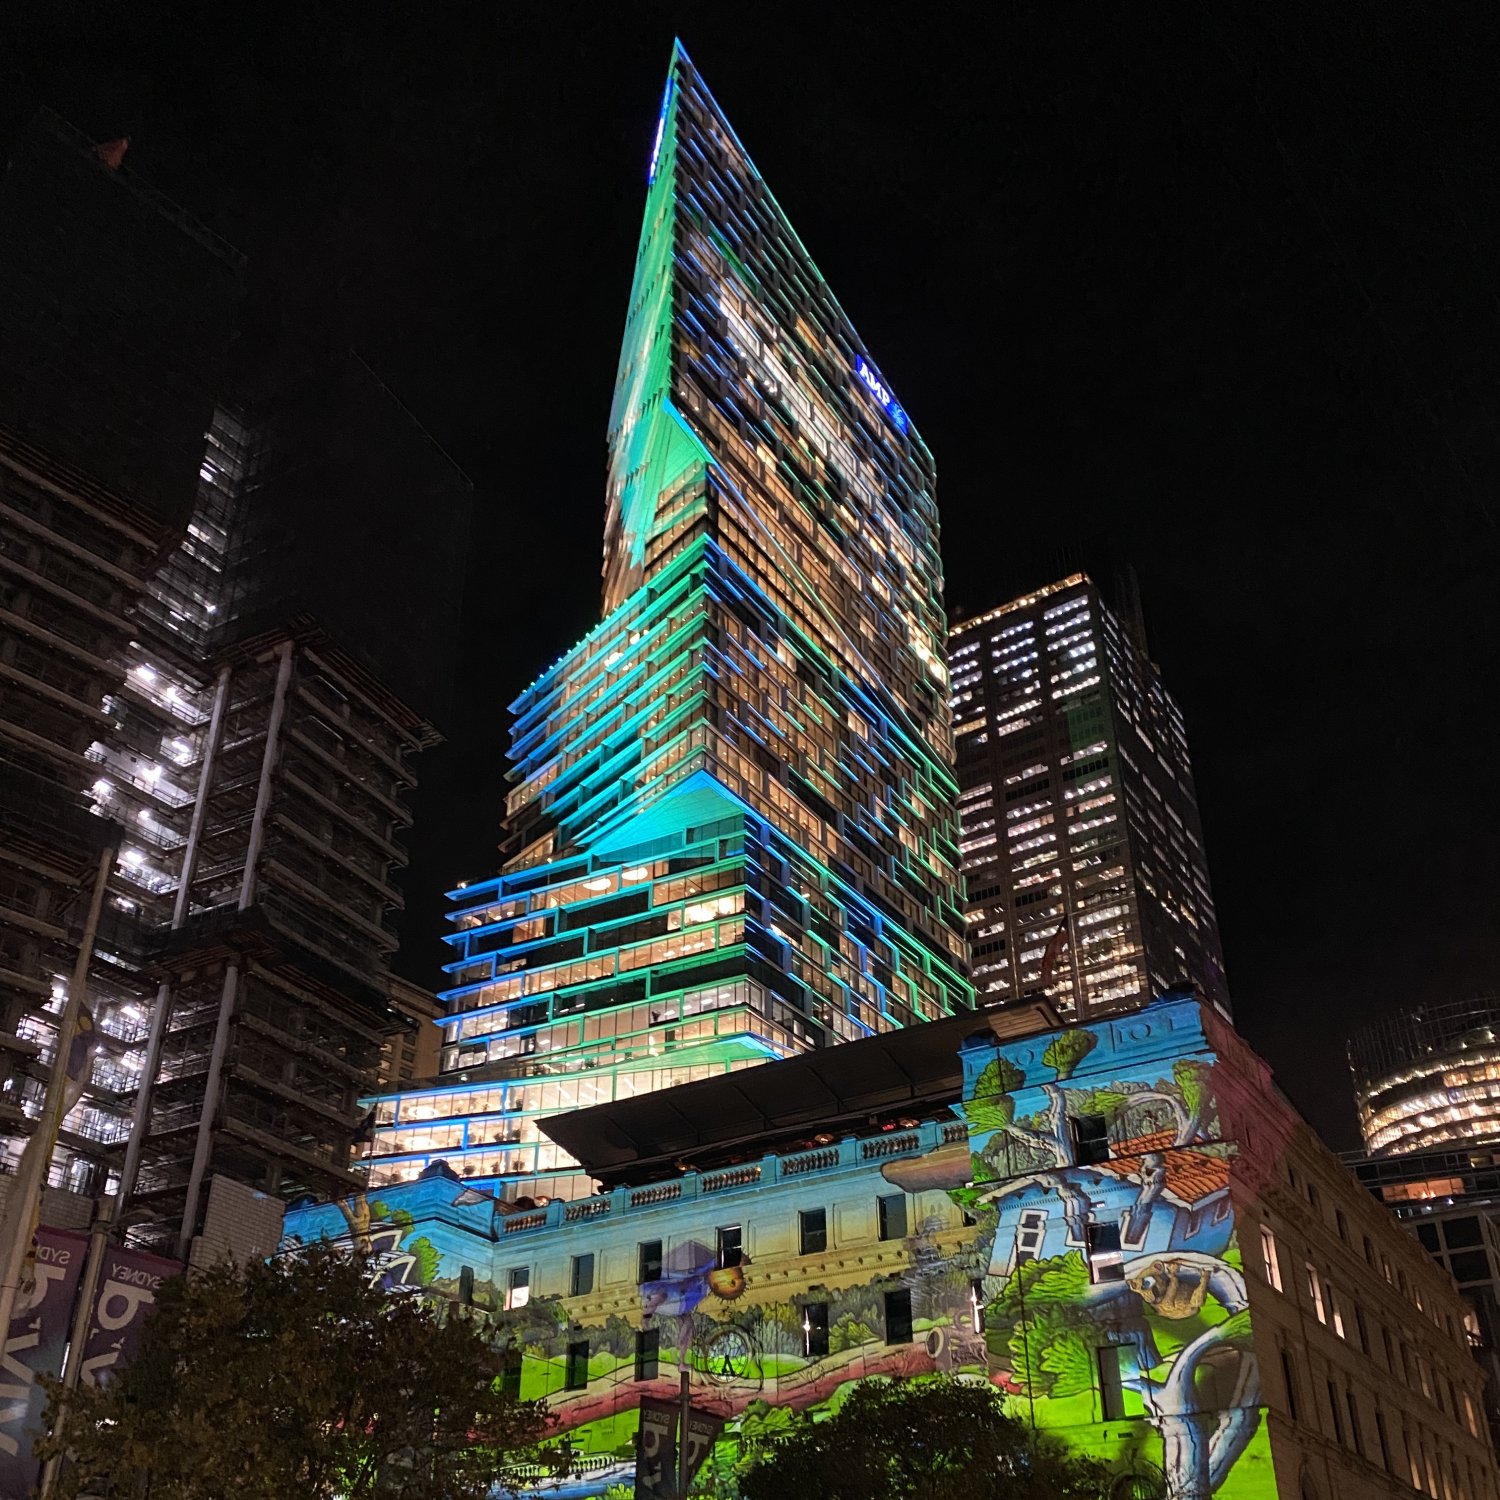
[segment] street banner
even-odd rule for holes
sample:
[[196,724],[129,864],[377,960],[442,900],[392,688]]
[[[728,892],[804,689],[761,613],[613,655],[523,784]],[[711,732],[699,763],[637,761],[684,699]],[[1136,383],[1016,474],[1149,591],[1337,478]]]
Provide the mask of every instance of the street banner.
[[7,1334],[0,1378],[0,1500],[22,1500],[33,1493],[39,1477],[40,1464],[33,1456],[33,1445],[42,1434],[41,1425],[47,1402],[38,1377],[59,1375],[70,1326],[73,1306],[89,1245],[86,1237],[41,1226],[35,1233],[34,1282],[21,1287]]
[[687,1477],[690,1484],[718,1440],[725,1426],[725,1418],[696,1408],[690,1408],[687,1419],[687,1432],[684,1440],[687,1454]]
[[121,1362],[127,1362],[138,1346],[145,1323],[162,1283],[182,1270],[179,1262],[128,1248],[106,1246],[98,1291],[91,1310],[79,1378],[85,1385],[105,1384]]
[[637,1466],[635,1492],[636,1500],[662,1500],[676,1494],[676,1435],[679,1403],[651,1398],[643,1398],[640,1403]]

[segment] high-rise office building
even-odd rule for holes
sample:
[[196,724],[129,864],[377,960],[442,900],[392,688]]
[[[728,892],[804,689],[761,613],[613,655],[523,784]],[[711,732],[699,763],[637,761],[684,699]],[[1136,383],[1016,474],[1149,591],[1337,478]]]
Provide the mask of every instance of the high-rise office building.
[[290,358],[240,341],[232,376],[226,354],[238,319],[243,259],[103,150],[44,115],[12,147],[0,189],[0,1050],[0,1163],[16,1160],[40,1105],[89,886],[110,822],[120,837],[87,985],[96,1048],[86,1092],[65,1119],[51,1164],[52,1185],[88,1195],[124,1192],[146,1239],[185,1248],[196,1229],[215,1174],[282,1195],[348,1190],[360,1098],[379,1087],[394,1032],[425,1007],[389,970],[412,758],[437,738],[458,614],[470,484],[359,359]]
[[139,910],[154,993],[136,1053],[130,1141],[120,1162],[126,1204],[150,1216],[136,1236],[188,1249],[216,1174],[280,1196],[348,1191],[360,1098],[379,1087],[392,1039],[414,999],[390,971],[400,894],[395,883],[415,756],[438,740],[447,642],[456,630],[458,601],[450,582],[463,554],[469,483],[359,360],[344,356],[290,378],[278,364],[275,390],[215,415],[188,535],[154,580],[141,612],[112,734],[98,746],[97,804],[129,829],[120,860],[129,904]]
[[[41,115],[11,143],[0,183],[0,1162],[13,1167],[40,1107],[91,882],[107,826],[88,812],[99,742],[110,737],[129,661],[135,614],[162,552],[181,534],[194,505],[203,444],[236,316],[242,258],[134,174],[55,117]],[[105,1157],[125,1132],[134,1080],[129,1059],[144,1034],[151,987],[131,949],[132,914],[111,903],[96,948],[99,982],[91,986],[95,1028],[94,1086],[65,1121],[53,1164],[52,1183],[80,1191],[103,1189]],[[132,844],[150,848],[167,836],[141,819]]]
[[456,892],[441,1080],[379,1101],[372,1184],[415,1175],[434,1158],[518,1192],[587,1190],[572,1162],[536,1131],[538,1115],[622,1097],[944,1015],[972,1004],[965,968],[933,459],[681,48],[675,49],[650,158],[646,207],[610,423],[602,622],[516,701],[504,873]]
[[1227,1014],[1228,993],[1182,716],[1148,654],[1138,607],[1117,608],[1086,574],[1077,573],[953,626],[949,639],[969,939],[977,994],[991,1002],[1045,993],[1064,1016],[1085,1020],[1138,1006],[1186,981]]

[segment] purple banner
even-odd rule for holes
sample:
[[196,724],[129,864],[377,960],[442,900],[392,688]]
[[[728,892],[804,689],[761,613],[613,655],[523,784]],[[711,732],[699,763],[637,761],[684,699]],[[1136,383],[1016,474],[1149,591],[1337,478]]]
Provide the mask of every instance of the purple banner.
[[99,1287],[90,1316],[79,1379],[86,1384],[103,1384],[109,1379],[116,1365],[133,1355],[161,1284],[182,1270],[178,1262],[131,1249],[109,1246],[105,1251]]
[[33,1493],[40,1467],[31,1452],[39,1435],[47,1400],[37,1376],[58,1376],[69,1332],[73,1305],[87,1252],[86,1237],[43,1227],[36,1232],[35,1282],[20,1291],[7,1335],[0,1378],[0,1500],[22,1500]]

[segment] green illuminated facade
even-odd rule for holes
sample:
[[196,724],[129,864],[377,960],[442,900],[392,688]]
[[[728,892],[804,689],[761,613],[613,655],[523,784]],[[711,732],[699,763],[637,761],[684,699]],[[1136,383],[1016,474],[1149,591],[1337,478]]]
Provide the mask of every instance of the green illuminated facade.
[[409,1178],[438,1158],[477,1180],[503,1178],[509,1191],[567,1195],[589,1189],[569,1158],[537,1133],[536,1118],[931,1019],[972,1005],[966,970],[933,460],[680,47],[675,50],[651,160],[646,210],[611,417],[602,622],[513,704],[513,787],[507,807],[508,864],[500,877],[457,891],[441,1081],[378,1101],[372,1185]]

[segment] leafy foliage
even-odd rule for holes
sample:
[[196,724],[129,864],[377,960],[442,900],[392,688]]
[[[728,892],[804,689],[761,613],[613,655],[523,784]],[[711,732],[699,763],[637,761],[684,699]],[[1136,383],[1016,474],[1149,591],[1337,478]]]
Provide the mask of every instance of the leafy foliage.
[[1111,1479],[1104,1465],[1071,1457],[1061,1447],[1004,1414],[1001,1399],[989,1386],[938,1379],[890,1382],[870,1380],[860,1383],[834,1416],[818,1422],[805,1414],[795,1418],[786,1435],[740,1478],[743,1500],[786,1500],[786,1496],[818,1496],[822,1500],[1105,1500]]
[[141,1475],[148,1475],[152,1500],[282,1500],[289,1495],[364,1500],[473,1500],[489,1495],[509,1464],[538,1461],[548,1419],[543,1404],[518,1402],[497,1389],[501,1358],[469,1321],[440,1318],[427,1298],[390,1295],[371,1284],[366,1265],[321,1246],[291,1260],[214,1267],[165,1284],[136,1356],[107,1386],[53,1394],[52,1420],[61,1404],[69,1412],[65,1448],[74,1456],[61,1485],[62,1496],[136,1494]]
[[1042,1062],[1053,1069],[1060,1081],[1070,1078],[1077,1066],[1098,1044],[1097,1035],[1083,1027],[1065,1031],[1056,1036],[1043,1053]]
[[1201,1060],[1183,1057],[1176,1060],[1173,1066],[1173,1076],[1181,1092],[1183,1102],[1190,1115],[1196,1118],[1201,1117],[1207,1100],[1209,1077],[1209,1068]]
[[962,1105],[962,1109],[971,1126],[977,1130],[1003,1130],[1013,1121],[1015,1113],[1015,1102],[1008,1095],[1024,1083],[1024,1075],[1018,1067],[1004,1057],[997,1057],[982,1070],[976,1080],[972,1097]]

